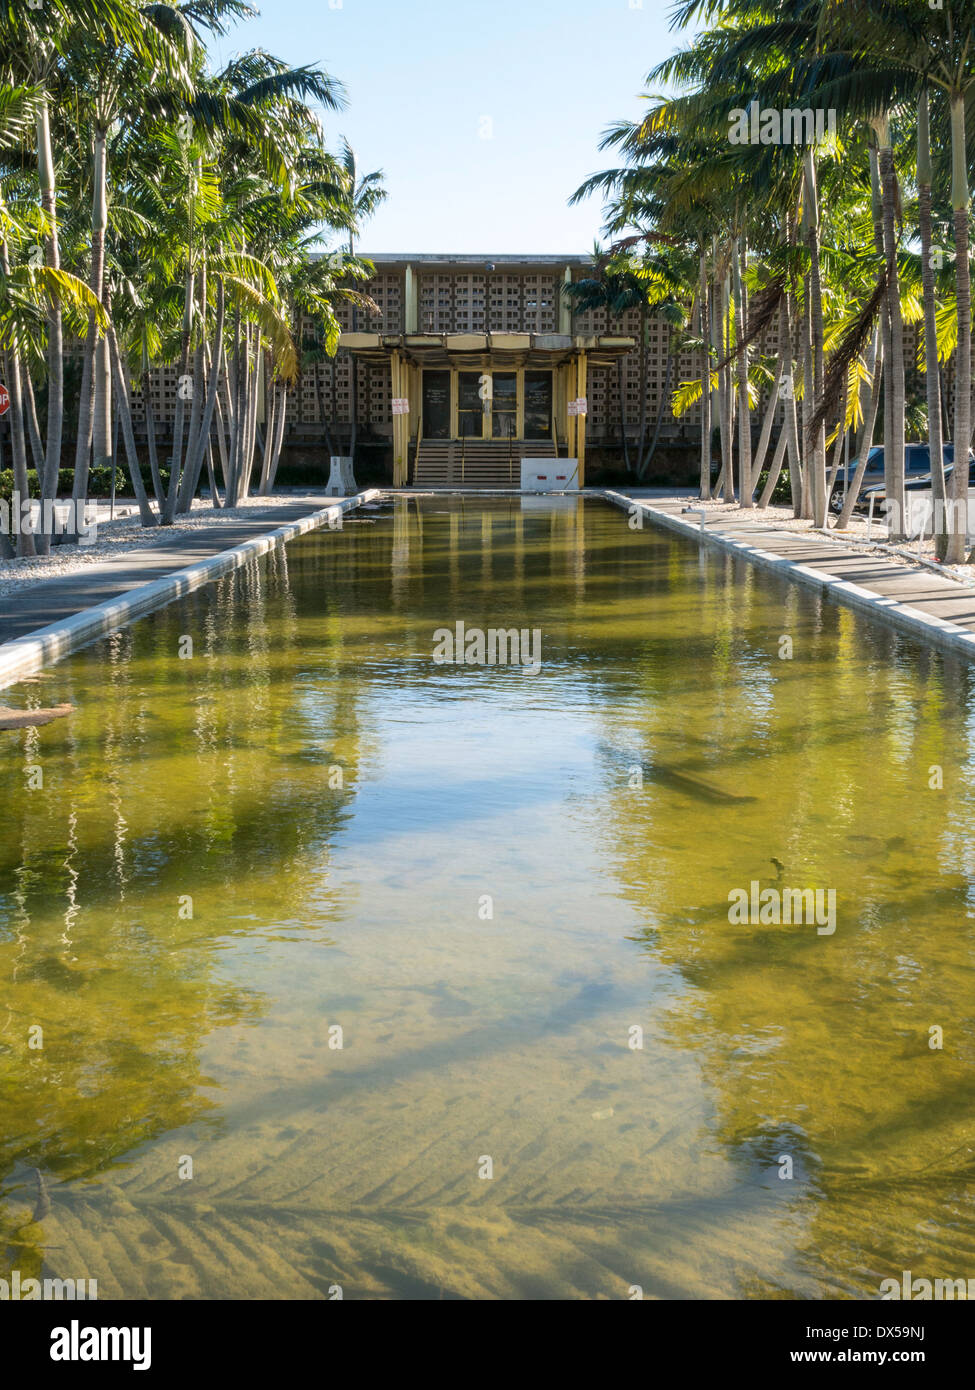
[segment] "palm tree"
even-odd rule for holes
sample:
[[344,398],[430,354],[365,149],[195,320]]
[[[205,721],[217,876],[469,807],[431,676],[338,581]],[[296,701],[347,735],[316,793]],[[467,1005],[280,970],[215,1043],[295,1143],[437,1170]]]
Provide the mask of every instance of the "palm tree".
[[[843,8],[822,0],[822,12],[831,29],[837,54],[836,71],[818,86],[820,99],[842,100],[848,109],[882,123],[896,106],[925,101],[918,109],[918,183],[922,200],[927,204],[933,171],[928,136],[928,91],[942,93],[948,110],[951,158],[950,191],[955,237],[956,340],[954,429],[956,465],[952,473],[945,559],[958,563],[965,557],[968,486],[967,452],[971,435],[971,311],[969,249],[969,198],[966,102],[975,74],[975,7],[970,0],[945,0],[936,8],[913,6],[908,0],[857,0]],[[893,190],[884,189],[884,223],[888,266],[892,265],[891,237]],[[925,306],[926,357],[931,371],[932,306],[929,297]],[[928,379],[928,423],[933,465],[937,466],[936,440],[930,436],[934,380]],[[895,399],[890,404],[898,420],[901,400]],[[883,145],[880,150],[890,178],[889,159]],[[929,229],[922,224],[922,235],[927,238]],[[936,471],[935,490],[941,488]]]
[[[50,482],[35,415],[29,364],[43,358],[42,322],[50,329],[52,304],[57,304],[59,332],[63,313],[68,312],[75,327],[82,307],[100,315],[100,310],[84,283],[59,267],[42,264],[28,253],[34,234],[27,222],[12,215],[3,195],[4,180],[0,176],[0,276],[3,292],[0,296],[0,351],[5,359],[5,375],[9,384],[11,431],[15,486],[22,499],[30,497],[25,435],[29,429],[38,470],[42,524],[45,512],[44,503],[53,497],[56,480]],[[13,145],[26,129],[26,120],[38,102],[37,90],[1,84],[0,89],[0,150]],[[47,537],[42,525],[38,547],[29,529],[18,532],[18,554],[29,555],[45,550]],[[46,226],[47,209],[42,209],[40,216]]]
[[[207,66],[206,39],[255,12],[241,0],[194,0],[142,4],[135,0],[45,0],[44,5],[0,9],[0,191],[4,191],[2,350],[12,398],[12,441],[18,488],[27,492],[29,451],[34,456],[42,500],[56,496],[65,420],[64,334],[82,338],[73,497],[87,497],[94,440],[96,462],[114,455],[113,427],[125,445],[130,481],[145,525],[155,522],[154,500],[165,522],[190,506],[205,465],[217,501],[214,459],[219,459],[226,503],[239,501],[251,487],[265,377],[271,396],[282,398],[297,369],[295,329],[304,311],[316,317],[327,351],[333,354],[339,333],[334,306],[345,297],[370,306],[354,287],[371,269],[354,256],[343,255],[340,276],[315,260],[320,235],[350,232],[383,194],[376,174],[361,179],[352,213],[344,158],[329,155],[314,107],[341,108],[342,87],[318,67],[294,67],[261,51],[245,53],[214,74]],[[160,462],[151,395],[154,368],[175,360],[182,378],[168,479]],[[143,396],[152,484],[147,496],[134,428],[134,382]],[[283,407],[264,450],[272,479],[283,438]],[[47,406],[47,429],[40,427],[38,403]],[[22,551],[33,545],[29,532],[19,538]]]
[[[44,263],[55,273],[61,268],[56,172],[52,135],[52,109],[62,89],[67,55],[84,47],[96,34],[111,42],[138,50],[140,21],[138,7],[127,0],[51,0],[43,5],[11,6],[0,12],[0,49],[9,72],[32,87],[36,94],[35,121],[35,161],[43,220]],[[39,480],[42,501],[51,501],[56,494],[61,458],[64,415],[64,351],[61,300],[54,294],[48,302],[46,360],[48,381],[47,441]],[[50,534],[40,533],[39,548],[45,554],[50,546]]]
[[[819,525],[825,524],[827,499],[849,434],[860,426],[860,464],[872,442],[874,413],[883,398],[885,457],[893,534],[903,527],[905,421],[909,414],[903,339],[908,323],[924,320],[927,420],[936,501],[941,496],[940,362],[955,347],[955,448],[966,452],[971,433],[970,294],[968,252],[968,170],[964,138],[966,104],[975,44],[975,2],[950,0],[934,11],[902,0],[687,0],[675,11],[675,25],[705,24],[693,43],[650,73],[649,84],[667,84],[676,95],[651,101],[649,114],[637,123],[617,122],[603,140],[623,153],[625,165],[589,179],[584,191],[603,188],[643,234],[668,234],[697,248],[701,305],[708,305],[715,368],[677,389],[675,409],[709,395],[719,417],[725,497],[730,497],[736,419],[741,504],[750,505],[753,484],[771,441],[772,416],[768,412],[752,459],[751,399],[766,368],[755,373],[749,357],[778,316],[780,343],[801,359],[798,377],[776,361],[771,394],[786,388],[784,426],[774,451],[773,474],[788,452],[796,506]],[[763,135],[739,145],[729,141],[729,121],[753,107],[758,112],[807,107],[838,109],[840,124],[833,140],[797,147]],[[936,151],[942,143],[952,148],[951,192],[956,248],[954,297],[941,293],[932,262],[932,211],[949,176]],[[956,560],[964,554],[965,452],[952,474],[953,526],[947,554]],[[916,147],[920,259],[913,255],[903,222],[913,162]],[[802,405],[803,430],[795,431],[796,397]],[[827,473],[826,447],[831,438],[834,458]],[[942,139],[929,137],[931,121]]]

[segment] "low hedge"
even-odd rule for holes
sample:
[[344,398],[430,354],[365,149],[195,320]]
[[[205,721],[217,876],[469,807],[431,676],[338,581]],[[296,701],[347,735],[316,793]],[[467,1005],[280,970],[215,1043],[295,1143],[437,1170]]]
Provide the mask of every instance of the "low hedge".
[[[111,496],[111,469],[106,467],[95,467],[90,470],[87,494],[88,499],[107,498]],[[11,469],[0,470],[0,499],[10,503],[14,490],[14,475]],[[60,469],[57,496],[62,499],[72,496],[74,469]],[[129,495],[132,489],[127,468],[119,467],[116,473],[116,495]],[[29,493],[32,498],[40,498],[40,485],[37,471],[31,468],[28,472]],[[144,485],[151,498],[153,494],[151,470],[146,463],[141,470]],[[163,466],[159,471],[164,484],[168,483],[169,471]]]

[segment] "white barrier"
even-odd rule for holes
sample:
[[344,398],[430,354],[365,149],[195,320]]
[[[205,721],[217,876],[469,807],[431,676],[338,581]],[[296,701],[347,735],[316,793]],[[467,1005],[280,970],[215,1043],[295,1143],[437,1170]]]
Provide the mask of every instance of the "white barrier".
[[332,456],[330,476],[326,492],[326,496],[346,496],[357,492],[357,485],[354,477],[352,457],[344,456]]
[[521,458],[521,490],[529,492],[559,492],[578,490],[578,459],[572,458],[563,459]]

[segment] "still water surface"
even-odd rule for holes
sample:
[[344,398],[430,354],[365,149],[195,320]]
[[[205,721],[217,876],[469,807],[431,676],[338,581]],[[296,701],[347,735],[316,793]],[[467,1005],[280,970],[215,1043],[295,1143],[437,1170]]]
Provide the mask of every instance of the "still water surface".
[[[0,738],[0,1274],[97,1278],[101,1297],[198,1298],[385,1298],[626,1298],[635,1284],[650,1298],[876,1297],[881,1278],[975,1276],[975,694],[969,670],[799,590],[670,536],[628,530],[625,515],[597,502],[402,500],[382,512],[306,538],[54,667],[5,696],[11,704],[76,704],[70,720]],[[435,665],[433,633],[456,624],[541,629],[542,670]],[[728,923],[728,893],[751,884],[835,889],[837,929]]]

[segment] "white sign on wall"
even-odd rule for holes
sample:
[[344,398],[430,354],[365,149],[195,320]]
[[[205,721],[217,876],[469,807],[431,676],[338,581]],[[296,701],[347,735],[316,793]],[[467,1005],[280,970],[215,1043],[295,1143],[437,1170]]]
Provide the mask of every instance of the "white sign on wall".
[[394,416],[399,415],[409,415],[409,400],[406,398],[392,398],[392,413]]

